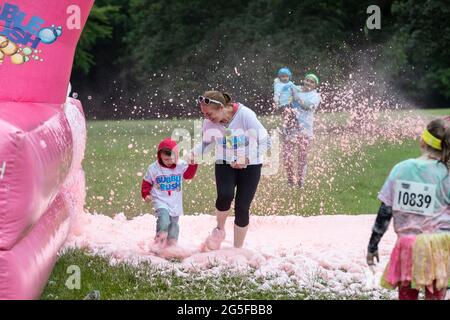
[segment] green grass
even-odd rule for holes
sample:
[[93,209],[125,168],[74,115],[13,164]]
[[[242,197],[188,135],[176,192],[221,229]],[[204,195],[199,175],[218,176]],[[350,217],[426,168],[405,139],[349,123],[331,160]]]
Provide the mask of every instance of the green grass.
[[[331,150],[327,155],[331,164],[339,165],[325,175],[319,175],[322,164],[317,162],[323,152],[322,145],[327,137],[314,141],[309,159],[309,169],[305,188],[301,190],[291,190],[286,187],[286,179],[283,171],[271,176],[263,176],[251,212],[258,215],[293,214],[305,215],[346,213],[351,214],[374,212],[377,208],[376,195],[389,171],[395,163],[401,160],[418,155],[417,142],[407,140],[402,146],[385,144],[364,147],[361,151],[364,155],[363,161],[355,156],[349,156],[341,153],[337,150]],[[140,194],[141,180],[149,164],[155,160],[156,147],[162,138],[169,136],[175,128],[187,129],[193,136],[194,120],[150,120],[148,121],[92,121],[88,123],[88,140],[86,154],[83,164],[87,179],[87,192],[86,207],[88,211],[111,215],[122,212],[129,217],[152,211],[151,207],[142,201]],[[200,165],[196,178],[184,184],[184,208],[186,214],[203,213],[213,213],[216,194],[213,165]],[[278,118],[267,117],[262,120],[270,130],[278,126]],[[320,113],[317,117],[324,117],[328,123],[334,123],[334,118],[339,117],[342,122],[343,115],[334,116]],[[447,114],[448,110],[433,110],[425,112],[429,115]],[[331,187],[326,183],[330,178],[334,179]],[[268,207],[267,199],[271,200]]]
[[[145,263],[134,266],[122,263],[111,266],[106,258],[97,256],[91,256],[80,250],[70,250],[61,256],[55,267],[41,299],[46,300],[62,299],[66,300],[83,299],[90,291],[99,290],[102,299],[169,300],[185,299],[189,300],[230,299],[259,299],[263,300],[288,299],[368,299],[369,295],[359,294],[338,295],[331,293],[324,293],[317,290],[306,289],[294,284],[287,286],[271,286],[269,291],[262,286],[267,279],[256,279],[250,269],[248,274],[236,274],[223,272],[220,277],[214,276],[205,276],[200,273],[191,273],[187,276],[181,276],[170,270],[159,270]],[[71,275],[67,273],[68,268],[74,265],[80,267],[80,288],[69,289],[65,284]]]
[[[41,299],[82,299],[90,290],[99,290],[103,299],[331,299],[366,299],[370,297],[362,294],[349,296],[338,294],[327,294],[319,290],[313,291],[294,285],[273,287],[268,291],[261,288],[265,280],[253,278],[251,270],[247,275],[224,274],[220,277],[191,274],[187,277],[182,277],[169,270],[158,270],[147,264],[132,266],[126,264],[110,265],[107,258],[87,255],[83,250],[70,250],[62,255],[58,261]],[[375,213],[379,205],[376,195],[393,165],[404,159],[419,156],[417,141],[409,140],[399,144],[380,143],[365,147],[356,154],[348,156],[333,150],[328,154],[330,163],[340,162],[333,172],[334,181],[331,188],[324,180],[315,185],[315,164],[310,164],[306,190],[287,190],[283,188],[284,172],[275,176],[263,177],[252,210],[253,214],[288,214],[313,215],[322,213],[341,214]],[[154,161],[157,143],[177,126],[192,131],[193,122],[189,120],[172,121],[96,121],[88,123],[88,141],[84,167],[87,179],[87,209],[108,215],[123,212],[129,217],[152,210],[140,200],[140,185],[142,176],[137,176],[138,171],[144,173],[150,162]],[[196,212],[207,213],[214,209],[215,191],[212,166],[202,165],[195,179],[184,187],[185,211],[188,215]],[[70,290],[64,285],[69,276],[67,269],[72,264],[81,268],[81,289]],[[431,117],[450,114],[450,109],[419,111]],[[269,129],[277,126],[277,121],[267,117],[264,121]],[[312,157],[322,151],[318,142],[312,152]],[[330,115],[323,115],[330,121],[335,121]]]
[[450,116],[450,110],[448,109],[443,108],[441,109],[437,109],[421,110],[424,114],[432,116]]

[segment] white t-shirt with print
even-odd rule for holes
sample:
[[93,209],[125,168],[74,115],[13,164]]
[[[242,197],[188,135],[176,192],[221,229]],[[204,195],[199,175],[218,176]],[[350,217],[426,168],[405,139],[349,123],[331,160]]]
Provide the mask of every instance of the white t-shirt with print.
[[270,139],[267,131],[257,118],[255,112],[240,103],[236,112],[228,125],[218,124],[206,119],[203,121],[202,136],[203,143],[197,146],[193,152],[197,155],[204,154],[210,150],[213,145],[215,146],[215,157],[216,161],[224,161],[228,163],[234,162],[243,157],[249,158],[249,165],[263,164],[263,157],[270,145]]
[[174,169],[167,168],[162,166],[156,161],[149,166],[143,179],[152,185],[151,193],[152,201],[154,209],[164,208],[168,210],[170,215],[175,217],[183,215],[182,183],[184,172],[188,169],[188,164],[184,161],[180,159]]

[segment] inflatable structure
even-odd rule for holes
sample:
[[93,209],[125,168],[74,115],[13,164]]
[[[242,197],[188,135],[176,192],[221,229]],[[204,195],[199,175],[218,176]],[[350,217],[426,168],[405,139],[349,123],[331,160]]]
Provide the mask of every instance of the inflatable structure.
[[0,299],[36,299],[42,293],[56,260],[58,251],[66,239],[75,213],[83,209],[84,197],[79,191],[84,189],[84,174],[81,166],[86,140],[86,130],[85,119],[81,103],[68,97],[67,91],[76,46],[94,0],[0,0]]

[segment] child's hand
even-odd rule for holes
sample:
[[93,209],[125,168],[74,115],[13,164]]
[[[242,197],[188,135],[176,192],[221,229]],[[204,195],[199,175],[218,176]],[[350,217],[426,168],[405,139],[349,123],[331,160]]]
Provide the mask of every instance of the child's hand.
[[191,151],[186,157],[186,162],[189,164],[195,164],[195,156],[193,151]]
[[149,195],[147,195],[144,200],[146,201],[144,202],[151,202],[151,196]]
[[378,251],[376,251],[373,253],[368,252],[367,255],[366,260],[367,258],[367,264],[370,266],[374,266],[375,264],[375,260],[376,258],[378,264],[379,262],[379,256]]

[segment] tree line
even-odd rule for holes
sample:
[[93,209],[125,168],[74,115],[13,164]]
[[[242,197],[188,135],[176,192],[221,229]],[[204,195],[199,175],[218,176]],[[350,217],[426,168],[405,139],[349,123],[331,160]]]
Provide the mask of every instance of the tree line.
[[[77,49],[71,83],[85,104],[88,116],[96,118],[144,118],[193,115],[196,111],[194,98],[201,92],[210,88],[225,90],[263,111],[271,100],[272,82],[278,67],[287,66],[293,70],[295,80],[308,71],[315,71],[323,82],[332,87],[345,81],[351,74],[359,72],[362,81],[382,83],[395,93],[422,107],[438,107],[448,105],[450,97],[450,7],[447,0],[387,0],[383,1],[363,0],[233,0],[221,1],[199,0],[96,0]],[[381,30],[369,30],[366,25],[368,5],[377,4],[381,10]]]

